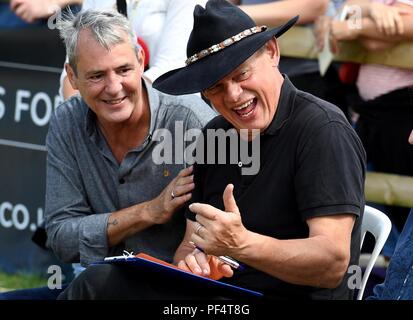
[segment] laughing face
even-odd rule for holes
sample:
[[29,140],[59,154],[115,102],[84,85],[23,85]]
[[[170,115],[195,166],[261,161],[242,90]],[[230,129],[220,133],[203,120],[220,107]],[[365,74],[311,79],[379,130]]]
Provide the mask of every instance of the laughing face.
[[244,129],[259,129],[261,133],[269,126],[275,114],[279,97],[280,89],[283,82],[283,78],[277,68],[279,61],[279,50],[275,39],[269,41],[266,45],[231,73],[214,85],[203,92],[203,93],[211,102],[219,113],[227,119],[237,130]]
[[125,42],[115,45],[108,50],[103,47],[99,44],[88,30],[83,30],[80,35],[78,45],[76,74],[70,66],[66,66],[69,79],[73,87],[78,90],[88,106],[95,112],[99,121],[104,125],[114,125],[127,123],[135,119],[139,119],[143,109],[142,89],[141,78],[143,71],[143,53],[141,49],[137,54],[125,35]]

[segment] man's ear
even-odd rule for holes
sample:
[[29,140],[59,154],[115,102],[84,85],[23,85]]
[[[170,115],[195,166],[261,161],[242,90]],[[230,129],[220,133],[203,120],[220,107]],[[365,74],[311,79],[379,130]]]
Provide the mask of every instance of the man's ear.
[[141,70],[141,73],[142,75],[145,69],[145,51],[141,48],[139,48],[137,52],[137,57],[139,65]]
[[77,82],[78,80],[75,72],[71,66],[67,63],[65,63],[65,68],[67,75],[68,78],[70,83],[73,88],[73,89],[78,90]]
[[208,100],[209,101],[208,95],[207,95],[206,91],[201,91],[201,96],[204,100]]
[[270,56],[271,60],[273,61],[273,65],[274,67],[278,67],[280,58],[280,52],[278,42],[274,36],[270,41],[268,41],[266,45],[267,47],[267,51]]
[[201,92],[201,97],[205,103],[207,103],[210,107],[214,108],[212,105],[212,104],[208,98],[204,93],[205,92]]

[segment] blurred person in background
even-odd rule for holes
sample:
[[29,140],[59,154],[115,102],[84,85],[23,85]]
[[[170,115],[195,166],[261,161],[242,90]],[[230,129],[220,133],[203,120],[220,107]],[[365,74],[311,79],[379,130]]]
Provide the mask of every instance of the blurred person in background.
[[[413,147],[409,145],[406,139],[410,132],[413,119],[413,69],[373,64],[361,64],[355,81],[362,101],[351,106],[357,113],[355,126],[366,150],[369,169],[375,171],[402,175],[413,176]],[[317,44],[321,51],[324,39],[324,32],[330,32],[331,49],[338,53],[340,41],[348,41],[357,40],[369,51],[380,51],[389,49],[405,41],[413,41],[413,1],[406,0],[398,1],[373,0],[373,1],[359,0],[346,1],[346,6],[357,5],[361,10],[362,18],[356,22],[360,23],[360,28],[352,27],[354,23],[348,23],[348,20],[327,19],[321,22],[325,28],[320,28],[317,37]],[[393,206],[387,206],[380,209],[388,214],[393,224],[392,232],[383,250],[384,256],[391,257],[400,231],[404,226],[409,210],[405,208]]]

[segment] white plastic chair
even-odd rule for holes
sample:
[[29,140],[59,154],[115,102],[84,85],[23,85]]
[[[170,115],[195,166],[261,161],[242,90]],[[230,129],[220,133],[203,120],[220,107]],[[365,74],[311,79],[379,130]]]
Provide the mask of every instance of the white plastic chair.
[[387,215],[380,211],[372,207],[365,205],[364,213],[361,228],[361,245],[362,247],[366,232],[370,232],[374,236],[375,240],[375,244],[370,258],[367,265],[364,273],[362,277],[362,282],[357,296],[357,300],[362,300],[363,295],[367,281],[374,265],[388,237],[391,230],[392,225],[390,220]]

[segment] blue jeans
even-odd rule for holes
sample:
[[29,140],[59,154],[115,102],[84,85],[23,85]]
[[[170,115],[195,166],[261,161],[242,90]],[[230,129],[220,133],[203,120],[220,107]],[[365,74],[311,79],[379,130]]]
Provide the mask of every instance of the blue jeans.
[[374,287],[374,295],[368,298],[372,300],[413,300],[413,209],[412,209],[397,243],[395,250],[388,267],[384,283]]

